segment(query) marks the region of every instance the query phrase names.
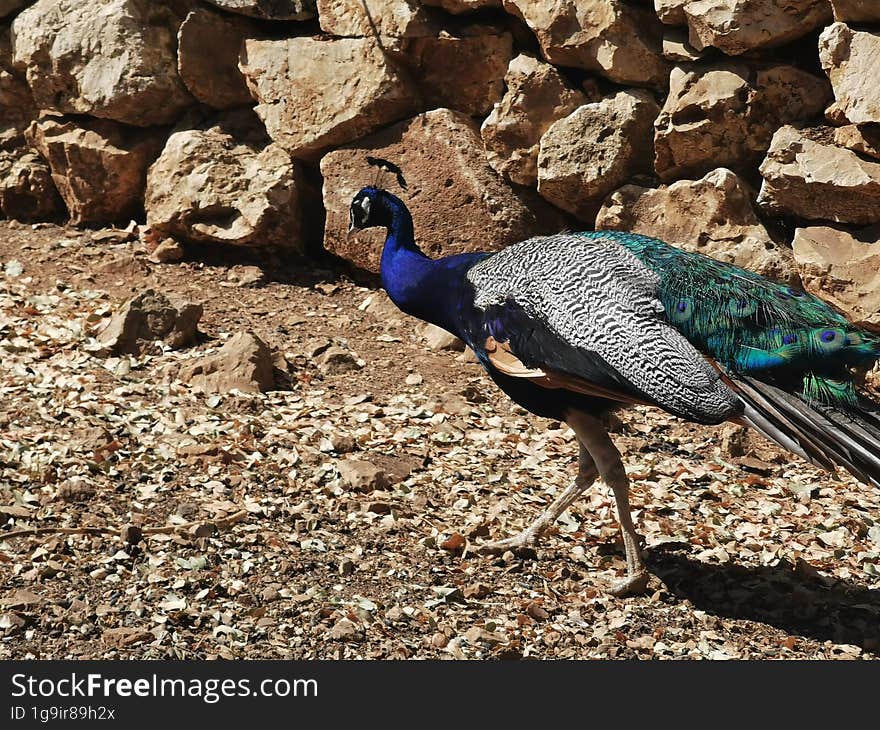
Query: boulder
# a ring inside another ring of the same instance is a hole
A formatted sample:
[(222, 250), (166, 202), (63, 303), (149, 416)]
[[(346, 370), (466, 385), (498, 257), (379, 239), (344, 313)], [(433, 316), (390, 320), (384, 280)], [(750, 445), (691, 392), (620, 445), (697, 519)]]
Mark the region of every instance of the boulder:
[(540, 139), (551, 125), (589, 101), (583, 93), (569, 87), (554, 67), (527, 55), (519, 55), (510, 62), (504, 80), (507, 90), (504, 96), (485, 120), (481, 128), (481, 134), (487, 153), (489, 164), (498, 172), (517, 184), (534, 185), (537, 181), (537, 162)]
[(504, 92), (504, 76), (513, 55), (513, 41), (511, 35), (477, 27), (470, 27), (470, 34), (462, 37), (443, 33), (435, 37), (417, 38), (407, 42), (403, 62), (407, 64), (421, 95), (423, 106), (429, 108), (451, 108), (472, 116), (484, 117), (501, 98)]
[(26, 133), (28, 141), (48, 162), (56, 186), (68, 209), (72, 224), (129, 221), (142, 208), (146, 171), (161, 149), (162, 135), (152, 130), (142, 130), (124, 126), (109, 120), (79, 118), (75, 119), (47, 117), (31, 124)]
[(65, 209), (52, 178), (50, 169), (44, 160), (35, 153), (25, 150), (16, 150), (12, 152), (0, 152), (0, 212), (4, 217), (25, 222), (31, 222), (57, 219), (65, 213)]
[(231, 336), (216, 354), (202, 356), (193, 362), (182, 366), (177, 376), (180, 381), (189, 384), (194, 390), (211, 393), (225, 393), (234, 389), (244, 392), (255, 393), (268, 391), (274, 388), (273, 356), (270, 350), (264, 342), (252, 332), (241, 332)]
[(187, 4), (184, 0), (171, 0), (159, 3), (148, 0), (39, 0), (21, 13), (12, 23), (14, 62), (24, 68), (37, 105), (42, 109), (101, 117), (137, 126), (171, 124), (194, 101), (177, 75), (176, 42), (178, 29), (184, 17)]
[(450, 13), (457, 14), (469, 13), (486, 8), (500, 8), (502, 5), (502, 0), (421, 0), (421, 5), (438, 7)]
[(831, 82), (835, 100), (830, 116), (854, 123), (880, 122), (880, 87), (877, 70), (880, 63), (880, 34), (853, 30), (843, 23), (837, 22), (826, 28), (819, 37), (819, 54), (821, 63)]
[(331, 152), (321, 160), (326, 218), (324, 245), (327, 250), (368, 271), (377, 272), (385, 231), (370, 229), (348, 237), (350, 202), (359, 188), (376, 181), (377, 171), (367, 158), (389, 160), (401, 168), (406, 185), (405, 191), (391, 174), (379, 180), (379, 184), (400, 196), (413, 214), (416, 240), (425, 252), (433, 257), (478, 250), (494, 250), (537, 233), (556, 231), (564, 225), (560, 217), (528, 191), (511, 189), (488, 164), (476, 124), (468, 116), (446, 109), (440, 109), (422, 114), (342, 149)]
[(828, 0), (763, 0), (756, 2), (749, 0), (689, 0), (683, 8), (687, 20), (691, 45), (700, 50), (710, 46), (717, 48), (727, 55), (740, 55), (756, 49), (779, 46), (801, 37), (826, 24), (831, 18), (831, 10)]
[(792, 245), (794, 256), (802, 282), (807, 290), (821, 297), (843, 311), (858, 323), (876, 327), (880, 326), (880, 231), (866, 232), (862, 240), (849, 232), (828, 227), (818, 227), (797, 228)]
[(162, 339), (167, 346), (177, 349), (192, 343), (196, 339), (198, 322), (203, 312), (203, 305), (187, 302), (176, 306), (164, 295), (151, 288), (129, 300), (113, 315), (107, 325), (96, 337), (101, 347), (96, 354), (108, 355), (139, 354), (152, 343)]
[(782, 281), (794, 281), (797, 277), (790, 252), (775, 243), (757, 217), (752, 205), (753, 191), (729, 169), (720, 168), (712, 171), (699, 180), (681, 180), (670, 185), (651, 188), (630, 185), (620, 188), (607, 198), (596, 219), (596, 229), (627, 231), (656, 237), (686, 250), (699, 252)]
[(656, 14), (662, 23), (670, 25), (683, 26), (687, 25), (687, 18), (683, 9), (691, 0), (654, 0), (654, 6)]
[(850, 150), (809, 138), (806, 131), (785, 125), (775, 133), (768, 154), (759, 169), (764, 179), (757, 203), (769, 212), (789, 214), (812, 220), (824, 220), (861, 225), (880, 222), (880, 163), (866, 161)]
[(314, 157), (330, 148), (355, 140), (414, 111), (415, 90), (373, 38), (318, 39), (306, 36), (280, 40), (246, 40), (240, 64), (252, 95), (259, 101), (256, 110), (272, 139), (295, 157)]
[(256, 34), (257, 30), (254, 24), (245, 18), (229, 17), (200, 6), (189, 13), (179, 29), (177, 66), (179, 75), (189, 91), (198, 101), (215, 109), (223, 110), (246, 105), (252, 105), (253, 101), (244, 78), (238, 67), (239, 53), (245, 38)]
[(662, 88), (666, 83), (669, 67), (660, 54), (662, 26), (650, 10), (633, 7), (619, 0), (504, 0), (504, 8), (527, 23), (537, 37), (546, 60), (556, 65), (575, 67), (599, 73), (618, 83)]
[(830, 0), (833, 9), (834, 19), (838, 21), (858, 23), (880, 23), (880, 4), (875, 0)]
[(396, 38), (430, 36), (436, 34), (436, 29), (428, 13), (417, 0), (317, 0), (319, 23), (322, 30), (331, 35), (339, 37), (374, 37), (378, 35), (384, 38)]
[(864, 124), (862, 125), (848, 125), (834, 129), (834, 142), (838, 145), (845, 147), (866, 156), (880, 159), (880, 124)]
[(315, 0), (205, 0), (223, 10), (265, 20), (305, 20), (316, 17), (316, 5)]
[[(148, 224), (161, 237), (170, 236), (179, 240), (243, 246), (273, 245), (302, 251), (301, 220), (297, 168), (284, 148), (267, 140), (249, 111), (221, 119), (207, 128), (179, 131), (170, 136), (163, 151), (148, 171), (145, 200)], [(251, 117), (253, 126), (247, 127), (243, 117)]]
[(652, 126), (659, 110), (651, 95), (643, 91), (623, 91), (595, 103), (583, 105), (567, 116), (551, 125), (540, 141), (538, 160), (538, 193), (549, 202), (587, 222), (592, 222), (603, 199), (614, 189), (621, 186), (634, 175), (649, 171), (653, 155)]
[(736, 63), (699, 67), (675, 67), (670, 74), (670, 92), (655, 125), (655, 170), (662, 179), (669, 180), (688, 175), (701, 175), (719, 166), (726, 166), (741, 172), (752, 171), (768, 148), (774, 131), (782, 124), (814, 117), (820, 114), (831, 95), (826, 81), (792, 66), (782, 65), (759, 68)]

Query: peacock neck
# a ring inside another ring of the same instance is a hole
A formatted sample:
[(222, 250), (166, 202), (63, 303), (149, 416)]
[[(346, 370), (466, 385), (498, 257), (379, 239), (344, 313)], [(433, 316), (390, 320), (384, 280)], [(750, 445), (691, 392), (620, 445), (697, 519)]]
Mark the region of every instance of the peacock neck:
[(457, 256), (434, 260), (427, 257), (415, 244), (412, 218), (404, 206), (389, 202), (390, 220), (387, 225), (387, 234), (381, 260), (381, 276), (382, 284), (394, 304), (406, 313), (439, 326), (458, 335), (458, 314), (461, 286), (464, 279), (464, 266), (466, 262)]

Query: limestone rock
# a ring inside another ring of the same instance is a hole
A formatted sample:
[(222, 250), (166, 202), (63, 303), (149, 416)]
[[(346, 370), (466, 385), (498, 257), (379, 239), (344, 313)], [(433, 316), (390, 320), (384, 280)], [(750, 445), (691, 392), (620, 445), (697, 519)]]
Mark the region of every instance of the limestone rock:
[(470, 35), (459, 37), (444, 33), (436, 37), (412, 39), (407, 45), (405, 60), (410, 65), (425, 108), (451, 108), (472, 116), (485, 116), (504, 93), (504, 77), (513, 53), (513, 42), (510, 33), (476, 32), (479, 28), (472, 28)]
[(65, 113), (87, 114), (138, 126), (160, 125), (173, 122), (193, 101), (176, 72), (176, 35), (185, 14), (186, 3), (182, 0), (157, 3), (149, 0), (39, 0), (15, 18), (12, 26), (15, 63), (24, 67), (36, 102), (40, 108)]
[(703, 0), (691, 0), (684, 5), (684, 12), (688, 23), (691, 45), (700, 50), (709, 46), (717, 48), (727, 55), (738, 55), (760, 48), (776, 47), (801, 37), (831, 20), (831, 10), (828, 0)]
[(243, 392), (255, 393), (268, 391), (274, 388), (273, 360), (271, 352), (265, 343), (252, 332), (240, 332), (229, 338), (216, 354), (204, 356), (189, 364), (184, 365), (179, 371), (178, 379), (192, 386), (194, 390), (212, 393), (224, 393), (236, 389)]
[(394, 66), (373, 38), (322, 39), (297, 37), (283, 40), (246, 40), (240, 65), (252, 94), (259, 101), (256, 110), (272, 138), (295, 157), (313, 157), (331, 147), (355, 140), (414, 111), (415, 91)]
[(656, 237), (686, 250), (699, 252), (779, 280), (792, 281), (796, 276), (790, 252), (783, 247), (777, 246), (757, 217), (752, 205), (752, 190), (730, 170), (720, 167), (698, 180), (680, 180), (668, 186), (651, 188), (629, 185), (622, 187), (607, 198), (596, 219), (596, 229), (621, 230)]
[(618, 0), (504, 0), (504, 6), (507, 11), (523, 19), (537, 36), (543, 54), (548, 61), (556, 65), (575, 67), (600, 73), (616, 83), (646, 86), (664, 87), (668, 76), (668, 66), (660, 54), (660, 42), (662, 27), (653, 13), (646, 9), (636, 8)]
[(306, 20), (316, 16), (315, 0), (206, 0), (210, 3), (224, 10), (266, 20)]
[(161, 236), (171, 236), (180, 240), (246, 246), (273, 245), (302, 250), (301, 219), (296, 166), (288, 154), (278, 144), (268, 143), (260, 134), (251, 139), (234, 127), (238, 116), (221, 120), (206, 129), (185, 130), (172, 134), (159, 157), (148, 171), (145, 201), (148, 225)]
[(104, 349), (98, 354), (140, 354), (144, 347), (158, 340), (175, 349), (183, 347), (193, 342), (196, 336), (198, 322), (203, 312), (202, 304), (184, 303), (177, 307), (170, 302), (166, 296), (152, 289), (148, 289), (125, 303), (111, 318), (107, 325), (96, 337)]
[(880, 23), (880, 5), (874, 0), (830, 0), (834, 15), (835, 20), (844, 22), (863, 23)]
[(58, 193), (49, 168), (43, 159), (33, 152), (21, 150), (10, 152), (0, 152), (0, 213), (7, 218), (27, 222), (51, 220), (59, 217), (65, 213), (64, 204)]
[(825, 220), (862, 225), (880, 222), (880, 163), (866, 161), (850, 150), (812, 140), (802, 131), (786, 125), (776, 132), (766, 158), (760, 166), (760, 171), (764, 179), (757, 203), (771, 212), (789, 214), (812, 220)]
[(421, 4), (427, 6), (436, 6), (450, 13), (457, 14), (469, 13), (478, 10), (486, 8), (500, 8), (502, 4), (502, 0), (421, 0)]
[(622, 91), (601, 101), (581, 106), (570, 115), (554, 123), (541, 138), (538, 160), (538, 192), (549, 202), (587, 222), (591, 223), (604, 197), (636, 174), (649, 171), (652, 154), (652, 126), (659, 110), (651, 95), (643, 91)]
[(478, 250), (494, 250), (540, 232), (558, 231), (564, 224), (558, 215), (529, 192), (512, 190), (487, 163), (478, 128), (468, 116), (446, 109), (438, 109), (418, 116), (325, 156), (321, 161), (326, 217), (324, 244), (326, 249), (365, 270), (377, 272), (385, 232), (370, 228), (351, 237), (347, 236), (350, 202), (354, 195), (375, 177), (375, 169), (367, 161), (367, 156), (390, 160), (401, 168), (408, 187), (404, 192), (389, 175), (379, 183), (404, 199), (413, 215), (416, 239), (427, 254), (433, 257)]
[(699, 67), (675, 67), (670, 75), (670, 92), (655, 125), (656, 172), (664, 181), (688, 175), (700, 175), (719, 166), (727, 166), (741, 172), (749, 171), (757, 165), (769, 146), (774, 131), (782, 124), (813, 117), (821, 113), (829, 97), (829, 90), (825, 80), (788, 65), (758, 68), (735, 63)]
[(510, 62), (504, 81), (508, 91), (485, 120), (481, 128), (481, 135), (486, 148), (489, 164), (498, 172), (514, 182), (523, 185), (534, 185), (537, 181), (537, 161), (540, 139), (553, 122), (566, 116), (589, 100), (584, 94), (569, 87), (554, 67), (527, 55), (519, 55)]
[(796, 229), (792, 245), (794, 255), (802, 281), (806, 289), (832, 303), (859, 323), (880, 327), (880, 244), (880, 232), (876, 231), (861, 240), (851, 233), (833, 228), (819, 226)]
[(436, 31), (426, 11), (417, 0), (317, 0), (317, 5), (320, 27), (328, 34), (340, 37), (372, 37), (376, 35), (393, 38), (428, 36), (434, 35)]
[(31, 125), (26, 133), (29, 143), (47, 160), (56, 186), (68, 209), (72, 223), (104, 223), (129, 220), (136, 215), (142, 204), (144, 191), (146, 170), (161, 149), (162, 139), (155, 131), (133, 129), (109, 120), (97, 119), (90, 120), (46, 117)]
[(827, 27), (822, 33), (819, 40), (820, 61), (831, 82), (835, 99), (833, 114), (837, 114), (852, 123), (880, 122), (880, 84), (878, 80), (878, 66), (880, 62), (880, 34), (853, 30), (843, 23), (838, 22)]
[(654, 0), (654, 6), (656, 14), (662, 23), (670, 25), (678, 25), (682, 26), (687, 25), (687, 18), (683, 9), (691, 0)]
[(880, 124), (865, 124), (861, 125), (848, 125), (834, 129), (834, 143), (864, 155), (880, 159)]
[(239, 106), (250, 105), (253, 101), (238, 64), (240, 50), (245, 38), (256, 33), (256, 27), (245, 18), (231, 18), (205, 8), (197, 8), (187, 15), (178, 32), (178, 73), (189, 91), (198, 101), (215, 109), (228, 109)]

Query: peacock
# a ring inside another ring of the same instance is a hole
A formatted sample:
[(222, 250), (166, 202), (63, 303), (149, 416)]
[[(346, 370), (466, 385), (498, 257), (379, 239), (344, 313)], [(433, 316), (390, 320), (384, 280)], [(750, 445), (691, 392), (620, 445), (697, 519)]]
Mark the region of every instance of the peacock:
[(880, 486), (880, 406), (855, 389), (853, 367), (872, 364), (880, 355), (880, 336), (854, 326), (844, 315), (817, 297), (747, 270), (672, 246), (655, 238), (618, 231), (594, 231), (533, 237), (492, 253), (465, 253), (432, 260), (416, 245), (412, 218), (404, 202), (384, 189), (369, 185), (355, 194), (350, 207), (350, 231), (379, 226), (388, 229), (381, 257), (381, 283), (399, 309), (457, 335), (472, 349), (494, 383), (520, 406), (537, 415), (568, 423), (579, 441), (578, 474), (573, 481), (523, 533), (484, 546), (487, 553), (530, 546), (596, 478), (601, 478), (613, 492), (626, 556), (626, 577), (608, 587), (611, 594), (624, 595), (645, 591), (649, 579), (630, 512), (628, 479), (619, 453), (608, 433), (605, 415), (624, 404), (650, 404), (688, 421), (710, 425), (728, 422), (749, 426), (783, 448), (833, 473), (838, 465), (865, 483)]

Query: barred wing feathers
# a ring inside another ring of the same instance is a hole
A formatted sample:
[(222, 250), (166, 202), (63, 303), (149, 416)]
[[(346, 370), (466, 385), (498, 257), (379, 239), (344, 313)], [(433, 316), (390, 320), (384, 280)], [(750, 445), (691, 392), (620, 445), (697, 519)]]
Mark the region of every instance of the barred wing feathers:
[(509, 247), (472, 266), (467, 276), (473, 287), (480, 322), (470, 336), (473, 345), (491, 362), (499, 349), (521, 362), (525, 371), (520, 377), (533, 377), (538, 384), (587, 391), (598, 390), (627, 399), (655, 404), (678, 416), (703, 423), (717, 423), (736, 416), (741, 410), (741, 401), (721, 380), (718, 372), (663, 316), (664, 308), (659, 296), (660, 279), (632, 253), (611, 238), (562, 235), (532, 238)]

